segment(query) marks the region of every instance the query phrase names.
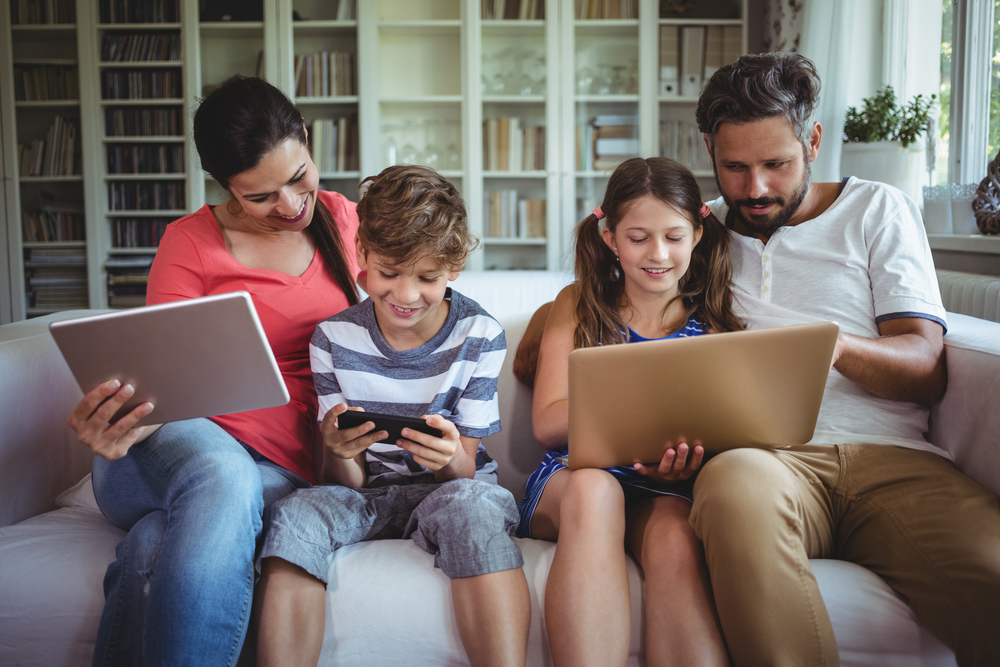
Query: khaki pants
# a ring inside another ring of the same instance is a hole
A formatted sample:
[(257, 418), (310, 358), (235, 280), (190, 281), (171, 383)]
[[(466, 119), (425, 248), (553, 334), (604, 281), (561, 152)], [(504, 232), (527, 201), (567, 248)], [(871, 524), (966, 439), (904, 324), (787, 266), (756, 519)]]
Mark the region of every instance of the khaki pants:
[(791, 667), (838, 665), (838, 653), (831, 624), (807, 559), (832, 558), (858, 563), (879, 575), (910, 605), (923, 625), (955, 651), (959, 665), (1000, 666), (1000, 502), (995, 494), (958, 471), (950, 462), (932, 453), (881, 445), (845, 445), (837, 446), (804, 446), (774, 451), (746, 449), (728, 451), (708, 461), (697, 479), (690, 521), (703, 543), (724, 635), (737, 666), (787, 665)]

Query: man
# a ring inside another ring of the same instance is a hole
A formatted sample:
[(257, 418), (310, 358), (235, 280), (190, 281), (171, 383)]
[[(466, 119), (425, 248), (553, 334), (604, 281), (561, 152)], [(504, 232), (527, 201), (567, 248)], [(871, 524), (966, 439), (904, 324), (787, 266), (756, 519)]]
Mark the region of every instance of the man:
[[(955, 652), (959, 665), (1000, 665), (1000, 504), (996, 495), (956, 470), (945, 453), (924, 439), (930, 406), (942, 397), (946, 383), (943, 344), (946, 323), (930, 252), (915, 204), (894, 188), (849, 177), (840, 183), (810, 183), (810, 163), (818, 156), (823, 128), (810, 120), (820, 83), (812, 63), (797, 54), (749, 55), (715, 72), (698, 100), (697, 121), (709, 148), (722, 198), (710, 206), (730, 230), (736, 295), (751, 329), (818, 320), (834, 320), (842, 327), (813, 440), (808, 445), (777, 450), (736, 449), (710, 459), (698, 476), (690, 520), (704, 546), (720, 620), (736, 665), (837, 665), (839, 660), (832, 627), (807, 559), (834, 558), (855, 562), (875, 572), (906, 600), (922, 623)], [(532, 362), (519, 348), (520, 371)]]

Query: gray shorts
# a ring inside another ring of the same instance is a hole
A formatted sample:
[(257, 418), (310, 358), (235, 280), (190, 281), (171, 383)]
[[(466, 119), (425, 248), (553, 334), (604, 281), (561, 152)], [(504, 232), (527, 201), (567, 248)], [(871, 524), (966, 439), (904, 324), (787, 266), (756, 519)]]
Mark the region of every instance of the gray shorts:
[(364, 541), (383, 539), (412, 539), (422, 550), (435, 556), (435, 565), (451, 578), (462, 578), (522, 567), (523, 557), (511, 538), (520, 520), (510, 491), (493, 484), (462, 478), (438, 484), (390, 485), (385, 487), (353, 489), (337, 485), (317, 486), (298, 490), (267, 507), (264, 518), (264, 542), (258, 560), (268, 557), (279, 557), (306, 570), (325, 584), (333, 552), (344, 546)]

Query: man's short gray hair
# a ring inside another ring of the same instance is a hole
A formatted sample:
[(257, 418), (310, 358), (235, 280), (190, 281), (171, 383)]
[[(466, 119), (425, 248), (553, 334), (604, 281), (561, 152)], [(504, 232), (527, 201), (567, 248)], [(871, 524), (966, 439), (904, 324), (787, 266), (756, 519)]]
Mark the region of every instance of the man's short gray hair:
[(774, 52), (744, 55), (732, 64), (721, 68), (710, 78), (700, 96), (696, 112), (696, 118), (699, 130), (709, 138), (709, 142), (714, 146), (714, 137), (723, 123), (741, 124), (780, 116), (785, 118), (792, 124), (796, 134), (803, 143), (807, 145), (812, 129), (810, 122), (813, 110), (819, 98), (820, 80), (814, 64), (801, 55), (794, 53)]

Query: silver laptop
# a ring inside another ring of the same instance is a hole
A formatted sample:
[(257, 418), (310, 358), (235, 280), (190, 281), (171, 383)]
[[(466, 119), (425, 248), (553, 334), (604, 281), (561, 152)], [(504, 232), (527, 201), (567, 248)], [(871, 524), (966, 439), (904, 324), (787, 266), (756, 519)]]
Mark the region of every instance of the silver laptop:
[(667, 443), (683, 435), (690, 445), (700, 439), (708, 455), (738, 447), (774, 448), (802, 444), (812, 439), (839, 329), (832, 321), (812, 324), (573, 350), (569, 359), (569, 468), (631, 465), (637, 460), (648, 463), (660, 461)]
[(117, 420), (139, 404), (151, 400), (155, 410), (137, 423), (161, 423), (285, 405), (290, 397), (248, 292), (240, 291), (55, 322), (49, 325), (50, 332), (82, 390), (88, 392), (103, 382), (116, 378), (135, 387), (136, 392), (111, 421)]

